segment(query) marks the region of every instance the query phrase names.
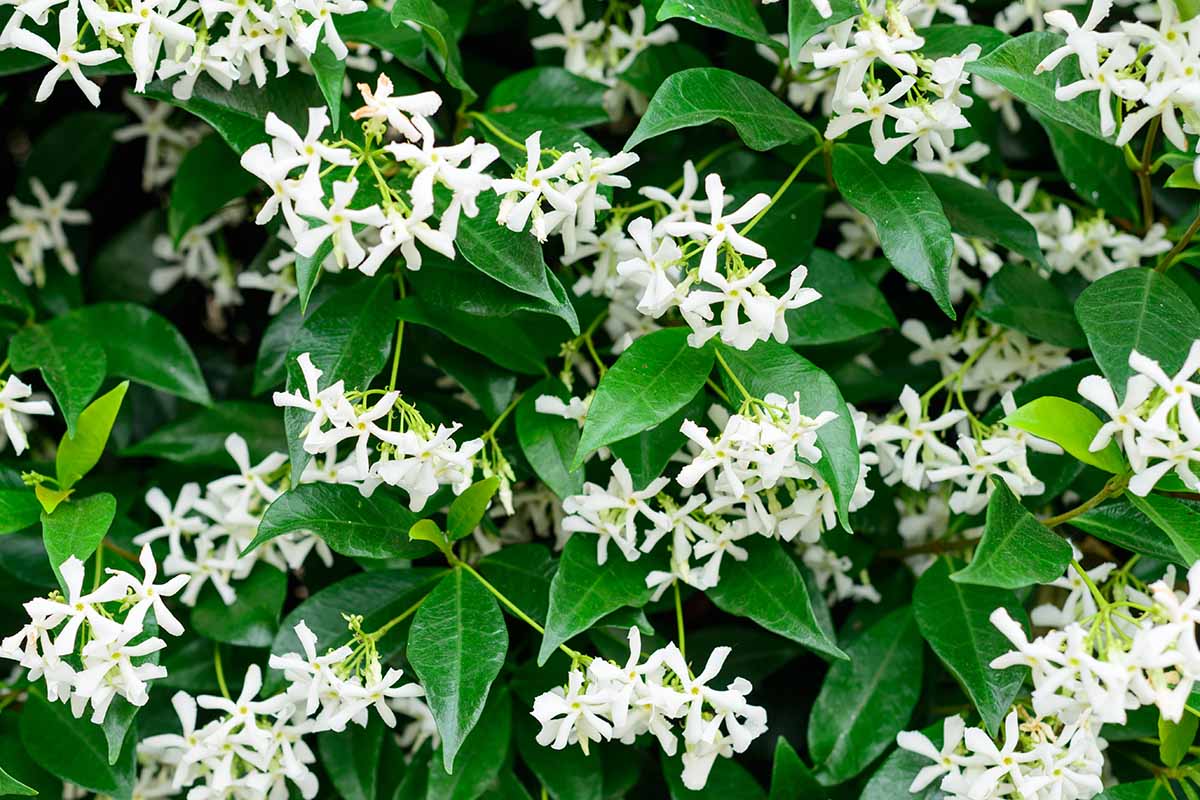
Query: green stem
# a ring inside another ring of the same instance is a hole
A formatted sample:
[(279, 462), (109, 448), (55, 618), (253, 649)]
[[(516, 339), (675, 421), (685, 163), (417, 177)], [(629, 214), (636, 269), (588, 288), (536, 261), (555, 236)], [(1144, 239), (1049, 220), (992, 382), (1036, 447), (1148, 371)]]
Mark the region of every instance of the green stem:
[(484, 114), (472, 111), (467, 114), (468, 117), (479, 122), (495, 136), (503, 142), (523, 152), (526, 149), (524, 144), (513, 139), (502, 131)]
[(231, 699), (223, 672), (223, 667), (220, 652), (220, 645), (214, 642), (214, 666), (218, 685), (222, 695), (226, 700)]
[(398, 624), (414, 614), (428, 597), (430, 593), (427, 593), (396, 617), (390, 620), (379, 628), (367, 636), (373, 641), (377, 641)]
[(675, 610), (676, 614), (678, 647), (681, 655), (686, 661), (685, 638), (685, 629), (681, 598), (681, 594), (678, 580), (673, 582)]
[(487, 439), (494, 436), (499, 427), (515, 408), (523, 396), (521, 392), (516, 395), (508, 405), (496, 419), (481, 438)]
[(1164, 273), (1173, 265), (1174, 261), (1186, 248), (1200, 230), (1200, 215), (1198, 215), (1185, 232), (1181, 238), (1159, 263), (1155, 268), (1156, 272)]
[(727, 404), (732, 405), (732, 402), (727, 393), (709, 377), (710, 378), (706, 378), (706, 384)]
[(1060, 514), (1041, 520), (1041, 524), (1048, 528), (1053, 528), (1084, 513), (1098, 505), (1110, 497), (1120, 494), (1128, 486), (1129, 475), (1114, 476), (1107, 482), (1103, 488), (1092, 497), (1078, 506)]
[(767, 206), (751, 219), (739, 233), (745, 236), (766, 215), (794, 181), (810, 160), (824, 149), (823, 144), (819, 146), (804, 156), (780, 186), (771, 198)]
[(1141, 199), (1142, 221), (1142, 232), (1144, 236), (1153, 225), (1154, 210), (1150, 172), (1153, 149), (1160, 125), (1160, 117), (1155, 117), (1149, 126), (1137, 175)]
[(1071, 564), (1088, 588), (1093, 597), (1096, 601), (1099, 608), (1102, 611), (1107, 608), (1109, 604), (1093, 581), (1082, 566), (1077, 560), (1072, 559)]
[(748, 401), (754, 398), (747, 390), (734, 373), (725, 360), (719, 349), (715, 349), (714, 352), (717, 361), (742, 395), (744, 399)]

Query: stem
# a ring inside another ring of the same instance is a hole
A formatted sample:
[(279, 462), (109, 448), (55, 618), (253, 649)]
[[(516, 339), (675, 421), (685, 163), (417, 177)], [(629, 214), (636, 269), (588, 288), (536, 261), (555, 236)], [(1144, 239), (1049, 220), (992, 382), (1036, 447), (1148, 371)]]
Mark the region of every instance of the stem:
[(1150, 171), (1153, 149), (1160, 125), (1160, 118), (1156, 117), (1151, 121), (1143, 148), (1140, 169), (1136, 172), (1137, 176), (1141, 198), (1142, 226), (1143, 236), (1152, 226), (1154, 212)]
[(503, 142), (523, 152), (526, 149), (524, 144), (513, 139), (502, 131), (483, 113), (471, 111), (467, 115), (468, 117), (479, 122), (495, 136)]
[(709, 377), (710, 378), (706, 378), (706, 384), (727, 404), (732, 405), (732, 402), (727, 393)]
[(739, 233), (745, 235), (766, 215), (790, 186), (809, 161), (824, 149), (823, 144), (819, 146), (804, 156), (780, 186), (771, 198), (767, 206), (751, 219)]
[(752, 400), (753, 398), (731, 369), (725, 360), (719, 349), (715, 349), (714, 352), (717, 361), (740, 392), (745, 400)]
[(513, 411), (522, 397), (522, 393), (518, 393), (487, 430), (481, 438), (487, 439), (493, 436), (504, 421)]
[(1053, 528), (1086, 512), (1110, 497), (1117, 495), (1124, 491), (1129, 479), (1128, 475), (1115, 476), (1106, 483), (1104, 487), (1091, 498), (1074, 508), (1055, 516), (1041, 520), (1041, 524), (1048, 528)]
[(93, 584), (93, 592), (97, 591), (102, 581), (104, 558), (103, 560), (104, 547), (98, 547), (95, 553), (95, 564)]
[[(404, 328), (404, 321), (402, 317), (397, 321), (396, 336), (389, 382), (387, 392), (394, 391), (397, 381), (399, 360), (402, 348)], [(402, 275), (397, 275), (397, 282), (400, 299), (405, 299), (405, 287)], [(388, 410), (387, 427), (390, 432), (395, 407)]]
[(105, 548), (124, 559), (134, 564), (139, 563), (139, 559), (138, 555), (117, 545), (106, 537), (101, 543), (102, 548)]
[(673, 583), (677, 628), (677, 633), (678, 647), (681, 655), (686, 661), (685, 640), (685, 630), (681, 599), (681, 596), (678, 579)]
[(1164, 273), (1172, 266), (1174, 261), (1186, 248), (1200, 230), (1200, 215), (1198, 215), (1185, 232), (1181, 238), (1159, 263), (1155, 268), (1156, 272)]
[(1077, 560), (1072, 559), (1071, 564), (1088, 588), (1093, 597), (1096, 601), (1100, 610), (1107, 608), (1109, 604), (1093, 581), (1082, 566)]
[[(545, 635), (545, 628), (517, 606), (469, 564), (457, 558), (452, 556), (454, 565), (463, 569), (473, 576), (516, 616), (536, 630), (540, 634)], [(561, 643), (558, 648), (571, 658), (574, 663), (588, 660), (585, 655)]]
[(604, 377), (607, 371), (607, 367), (599, 356), (594, 344), (591, 333), (590, 332), (583, 337), (585, 346), (590, 356), (597, 367), (600, 379)]
[(220, 652), (220, 645), (215, 643), (214, 646), (214, 666), (219, 688), (223, 697), (227, 700), (231, 698), (224, 676), (222, 662)]
[(367, 635), (374, 641), (378, 641), (392, 628), (414, 614), (425, 600), (429, 597), (429, 593), (427, 593), (396, 617), (390, 620), (375, 631)]

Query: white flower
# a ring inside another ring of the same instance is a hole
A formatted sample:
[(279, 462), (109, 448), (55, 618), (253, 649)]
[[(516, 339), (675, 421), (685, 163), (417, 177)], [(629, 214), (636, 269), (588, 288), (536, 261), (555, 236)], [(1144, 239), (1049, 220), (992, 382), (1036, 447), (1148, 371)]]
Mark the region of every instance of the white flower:
[(357, 84), (364, 100), (364, 105), (352, 113), (352, 119), (376, 119), (385, 120), (409, 140), (415, 141), (422, 136), (415, 123), (435, 114), (441, 106), (441, 97), (434, 92), (424, 92), (407, 96), (392, 96), (394, 85), (386, 74), (380, 73), (374, 90), (367, 84)]
[(26, 434), (18, 415), (53, 415), (53, 409), (46, 400), (28, 400), (32, 393), (32, 389), (15, 375), (11, 375), (0, 389), (0, 416), (7, 438), (11, 442), (16, 455), (22, 454), (28, 445)]
[(740, 234), (734, 227), (748, 221), (770, 204), (770, 197), (764, 193), (756, 194), (735, 211), (725, 214), (725, 190), (720, 176), (714, 173), (705, 178), (705, 189), (708, 200), (710, 220), (705, 223), (694, 221), (679, 221), (663, 225), (664, 232), (672, 236), (693, 236), (703, 239), (706, 243), (700, 262), (700, 278), (709, 282), (717, 273), (717, 254), (726, 242), (738, 253), (762, 259), (767, 255), (765, 248)]
[(59, 42), (57, 46), (50, 45), (45, 39), (27, 30), (19, 29), (11, 32), (9, 41), (16, 47), (40, 55), (54, 62), (54, 66), (43, 77), (35, 99), (40, 102), (48, 98), (64, 73), (68, 74), (93, 106), (99, 106), (100, 87), (82, 73), (81, 66), (92, 66), (109, 62), (119, 57), (117, 52), (109, 48), (93, 51), (82, 51), (76, 48), (79, 37), (78, 16), (79, 6), (76, 0), (72, 0), (58, 13), (58, 28)]

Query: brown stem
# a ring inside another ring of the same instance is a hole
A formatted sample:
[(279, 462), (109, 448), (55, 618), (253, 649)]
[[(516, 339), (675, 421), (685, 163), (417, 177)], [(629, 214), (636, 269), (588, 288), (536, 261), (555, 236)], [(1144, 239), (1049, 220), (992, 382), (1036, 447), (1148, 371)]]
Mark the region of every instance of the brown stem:
[(1141, 200), (1142, 222), (1142, 234), (1145, 235), (1153, 225), (1154, 210), (1150, 170), (1154, 144), (1159, 130), (1160, 119), (1155, 116), (1149, 127), (1143, 148), (1140, 166), (1136, 173), (1139, 185)]

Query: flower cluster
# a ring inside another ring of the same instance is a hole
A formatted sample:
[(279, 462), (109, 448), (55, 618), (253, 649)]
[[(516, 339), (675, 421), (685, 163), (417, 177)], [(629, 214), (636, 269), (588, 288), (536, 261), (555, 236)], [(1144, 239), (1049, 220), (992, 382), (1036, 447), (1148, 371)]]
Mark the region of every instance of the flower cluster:
[[(354, 627), (358, 647), (345, 646), (319, 655), (316, 637), (302, 621), (293, 628), (304, 652), (270, 656), (270, 668), (281, 670), (289, 683), (286, 691), (258, 700), (263, 683), (259, 666), (248, 667), (238, 698), (204, 695), (194, 698), (180, 691), (171, 699), (182, 727), (181, 733), (153, 735), (139, 742), (138, 755), (143, 765), (141, 783), (155, 786), (167, 797), (189, 787), (188, 796), (221, 797), (287, 797), (289, 781), (306, 800), (318, 794), (318, 777), (308, 766), (317, 760), (302, 737), (321, 731), (342, 731), (350, 721), (365, 727), (372, 708), (390, 728), (398, 721), (389, 703), (412, 703), (424, 693), (421, 687), (412, 683), (397, 686), (404, 672), (391, 668), (384, 673), (371, 636)], [(198, 726), (198, 709), (218, 712), (218, 716)]]
[(743, 678), (737, 678), (721, 690), (712, 685), (732, 649), (728, 647), (714, 648), (701, 673), (693, 676), (680, 650), (672, 643), (642, 659), (641, 636), (636, 627), (629, 630), (630, 655), (624, 666), (601, 658), (589, 659), (585, 669), (573, 668), (566, 684), (536, 697), (531, 714), (542, 726), (536, 738), (539, 744), (560, 750), (576, 742), (586, 754), (591, 741), (618, 740), (628, 745), (644, 733), (653, 734), (668, 757), (677, 753), (678, 739), (674, 725), (681, 720), (684, 745), (682, 781), (691, 790), (703, 789), (716, 758), (744, 752), (752, 741), (767, 730), (765, 709), (745, 701), (753, 686)]
[(562, 31), (535, 37), (530, 44), (536, 49), (560, 49), (564, 51), (563, 66), (568, 71), (609, 87), (604, 96), (604, 105), (613, 121), (620, 119), (628, 102), (639, 116), (646, 109), (647, 97), (619, 78), (647, 48), (675, 41), (679, 36), (674, 27), (668, 24), (646, 31), (646, 8), (639, 4), (629, 8), (621, 6), (606, 12), (604, 20), (587, 21), (582, 0), (520, 0), (527, 9), (536, 4), (541, 16), (554, 18)]
[(194, 605), (204, 585), (211, 584), (225, 604), (232, 604), (237, 596), (235, 583), (245, 579), (260, 561), (283, 571), (299, 568), (314, 549), (326, 564), (332, 563), (332, 554), (322, 540), (309, 532), (301, 531), (274, 538), (248, 552), (244, 552), (255, 536), (264, 511), (281, 493), (280, 485), (286, 473), (287, 456), (274, 452), (257, 464), (252, 464), (245, 440), (239, 434), (230, 434), (225, 441), (226, 449), (239, 471), (212, 481), (202, 491), (198, 483), (188, 483), (182, 487), (174, 503), (156, 486), (146, 493), (146, 504), (159, 518), (161, 524), (138, 535), (134, 540), (139, 546), (165, 539), (169, 550), (162, 567), (167, 574), (188, 576), (180, 599), (186, 605)]
[[(143, 547), (139, 559), (143, 574), (140, 579), (123, 570), (107, 570), (109, 577), (89, 592), (84, 592), (85, 566), (79, 559), (71, 555), (58, 568), (65, 594), (57, 592), (23, 604), (30, 620), (16, 633), (0, 641), (0, 657), (15, 661), (28, 671), (29, 681), (43, 679), (48, 700), (69, 703), (76, 718), (91, 704), (91, 722), (102, 725), (114, 699), (119, 697), (137, 707), (149, 702), (148, 682), (168, 675), (166, 669), (156, 664), (156, 653), (165, 647), (165, 642), (153, 634), (157, 628), (178, 637), (184, 629), (163, 601), (179, 592), (188, 579), (179, 576), (157, 585), (157, 565), (149, 547)], [(153, 622), (147, 628), (147, 614), (153, 610)]]
[[(46, 100), (61, 77), (68, 75), (93, 105), (99, 105), (100, 87), (82, 70), (122, 58), (122, 54), (107, 44), (119, 44), (135, 76), (135, 90), (142, 93), (153, 78), (173, 82), (172, 93), (178, 99), (189, 99), (200, 76), (204, 74), (226, 89), (252, 80), (261, 88), (272, 70), (277, 78), (288, 73), (292, 62), (306, 65), (321, 41), (340, 59), (349, 53), (337, 32), (334, 17), (368, 9), (363, 0), (285, 0), (245, 3), (204, 0), (198, 4), (179, 0), (74, 0), (46, 2), (39, 0), (17, 0), (11, 17), (0, 34), (0, 49), (13, 47), (45, 57), (54, 64), (41, 81), (36, 100)], [(51, 10), (57, 6), (57, 42), (51, 42), (25, 25), (46, 26)], [(86, 42), (99, 40), (99, 49), (84, 49)], [(85, 21), (81, 30), (79, 17), (81, 10)]]
[[(423, 418), (418, 409), (402, 399), (399, 391), (386, 391), (372, 404), (368, 405), (368, 392), (346, 392), (343, 381), (337, 381), (322, 389), (319, 383), (322, 374), (306, 352), (297, 358), (305, 383), (305, 391), (275, 392), (274, 401), (277, 406), (295, 408), (312, 415), (301, 431), (305, 452), (324, 457), (322, 466), (311, 462), (306, 473), (314, 481), (354, 484), (367, 497), (381, 484), (401, 487), (408, 493), (412, 510), (419, 511), (440, 486), (447, 485), (458, 495), (471, 485), (475, 458), (484, 448), (483, 439), (473, 439), (459, 445), (452, 437), (461, 428), (460, 424), (440, 425), (435, 429)], [(353, 443), (353, 453), (339, 461), (339, 446)], [(398, 430), (391, 430), (393, 416), (398, 420)]]
[(1066, 576), (1052, 584), (1068, 592), (1061, 605), (1047, 603), (1033, 610), (1033, 623), (1050, 631), (1032, 639), (1004, 608), (995, 609), (990, 619), (1016, 649), (991, 661), (992, 668), (1030, 667), (1032, 679), (1031, 711), (1015, 708), (1006, 719), (1004, 743), (999, 747), (979, 728), (965, 729), (960, 717), (947, 720), (941, 749), (920, 734), (906, 731), (897, 738), (900, 746), (934, 759), (938, 763), (921, 771), (911, 788), (915, 792), (941, 777), (941, 789), (953, 798), (981, 800), (1011, 796), (1087, 800), (1102, 791), (1103, 741), (1099, 736), (1102, 724), (1125, 724), (1128, 711), (1152, 704), (1165, 720), (1179, 722), (1200, 670), (1200, 653), (1196, 641), (1196, 624), (1200, 617), (1200, 565), (1188, 572), (1189, 591), (1185, 594), (1174, 590), (1174, 568), (1148, 587), (1110, 562), (1085, 571), (1075, 560)]
[(1193, 343), (1184, 362), (1174, 376), (1167, 374), (1157, 362), (1133, 350), (1128, 361), (1133, 373), (1127, 381), (1122, 397), (1118, 398), (1113, 386), (1104, 378), (1094, 375), (1083, 378), (1078, 387), (1079, 394), (1100, 408), (1111, 419), (1098, 430), (1089, 447), (1093, 451), (1101, 450), (1115, 441), (1124, 453), (1134, 473), (1129, 482), (1129, 491), (1144, 497), (1172, 471), (1188, 490), (1200, 492), (1200, 480), (1192, 470), (1192, 463), (1200, 460), (1200, 421), (1194, 405), (1195, 398), (1200, 396), (1200, 384), (1195, 379), (1200, 366), (1200, 340)]
[(42, 286), (45, 282), (46, 253), (54, 253), (60, 265), (71, 275), (78, 274), (78, 263), (67, 239), (64, 225), (79, 225), (89, 223), (92, 219), (86, 210), (68, 208), (77, 188), (74, 182), (63, 182), (55, 196), (51, 196), (37, 177), (31, 179), (29, 187), (36, 201), (36, 205), (23, 203), (15, 197), (8, 197), (8, 206), (12, 221), (10, 225), (0, 230), (0, 243), (11, 243), (13, 268), (21, 282), (27, 285)]
[(185, 154), (202, 139), (208, 128), (202, 124), (185, 124), (175, 128), (169, 123), (175, 108), (168, 103), (151, 101), (127, 90), (122, 97), (122, 103), (136, 116), (136, 121), (113, 132), (114, 141), (124, 143), (145, 139), (142, 178), (142, 190), (150, 191), (170, 183), (174, 177)]
[(156, 293), (164, 294), (181, 281), (197, 281), (210, 290), (213, 303), (219, 308), (239, 305), (242, 300), (237, 288), (244, 284), (243, 274), (236, 274), (234, 265), (222, 248), (215, 247), (211, 238), (224, 228), (240, 221), (244, 213), (241, 207), (235, 205), (222, 210), (209, 219), (188, 229), (176, 245), (166, 233), (156, 236), (152, 244), (152, 254), (164, 264), (151, 271), (148, 284)]
[[(783, 282), (765, 248), (745, 235), (771, 205), (771, 197), (758, 193), (734, 210), (726, 210), (730, 200), (720, 176), (712, 172), (704, 180), (705, 200), (695, 199), (700, 177), (689, 160), (677, 191), (649, 186), (638, 189), (656, 213), (656, 220), (639, 216), (628, 223), (626, 236), (616, 217), (602, 236), (585, 239), (577, 252), (568, 256), (569, 263), (594, 256), (592, 272), (574, 285), (575, 294), (590, 293), (610, 298), (610, 323), (605, 324), (620, 348), (628, 340), (647, 331), (646, 323), (676, 309), (694, 332), (688, 342), (697, 348), (714, 337), (737, 349), (749, 349), (755, 342), (771, 339), (787, 341), (786, 313), (820, 299), (820, 293), (803, 285), (808, 269), (797, 265)], [(746, 257), (759, 260), (753, 267), (745, 263)]]

